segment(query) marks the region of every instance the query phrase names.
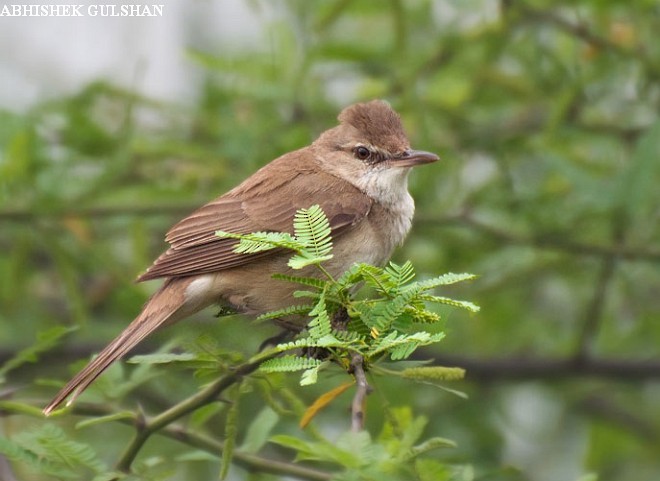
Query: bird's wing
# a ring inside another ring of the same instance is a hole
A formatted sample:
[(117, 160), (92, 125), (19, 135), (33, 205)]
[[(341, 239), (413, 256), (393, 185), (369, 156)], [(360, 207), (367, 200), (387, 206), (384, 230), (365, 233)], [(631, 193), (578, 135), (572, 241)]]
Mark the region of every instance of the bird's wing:
[(294, 216), (297, 210), (319, 204), (329, 219), (333, 240), (365, 217), (371, 208), (370, 198), (348, 182), (305, 165), (305, 151), (298, 151), (287, 156), (296, 155), (295, 160), (281, 158), (263, 168), (235, 189), (200, 208), (174, 226), (165, 237), (170, 246), (137, 281), (143, 281), (163, 277), (176, 277), (212, 273), (246, 264), (273, 254), (273, 250), (252, 254), (236, 254), (233, 250), (237, 240), (216, 237), (215, 232), (219, 230), (235, 233), (248, 233), (260, 231), (292, 232)]

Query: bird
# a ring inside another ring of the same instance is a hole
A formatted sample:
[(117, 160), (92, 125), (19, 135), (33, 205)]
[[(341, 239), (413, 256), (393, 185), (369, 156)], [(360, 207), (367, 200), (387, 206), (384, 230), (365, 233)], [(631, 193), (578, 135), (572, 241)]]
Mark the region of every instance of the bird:
[(216, 231), (244, 234), (263, 231), (292, 232), (294, 215), (300, 209), (319, 204), (329, 220), (333, 245), (333, 257), (323, 265), (332, 276), (339, 276), (355, 263), (385, 264), (410, 231), (415, 207), (408, 189), (408, 177), (412, 167), (437, 161), (439, 157), (434, 153), (412, 149), (398, 114), (386, 101), (377, 99), (348, 106), (339, 113), (337, 125), (323, 132), (310, 145), (282, 155), (261, 168), (233, 189), (204, 205), (174, 225), (167, 233), (165, 239), (169, 246), (136, 281), (164, 279), (162, 286), (147, 301), (139, 315), (87, 365), (66, 384), (43, 410), (47, 416), (65, 402), (69, 405), (106, 369), (156, 330), (179, 321), (211, 305), (222, 305), (252, 317), (293, 305), (294, 284), (273, 278), (274, 273), (292, 274), (287, 262), (291, 254), (278, 249), (246, 255), (233, 252), (237, 240), (216, 236)]

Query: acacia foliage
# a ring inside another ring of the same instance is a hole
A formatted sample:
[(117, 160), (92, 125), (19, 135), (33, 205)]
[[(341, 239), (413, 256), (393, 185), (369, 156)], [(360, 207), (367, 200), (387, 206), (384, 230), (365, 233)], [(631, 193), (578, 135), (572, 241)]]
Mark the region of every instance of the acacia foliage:
[[(659, 298), (658, 162), (659, 58), (657, 2), (648, 0), (552, 2), (548, 0), (375, 2), (338, 0), (326, 2), (280, 1), (281, 16), (268, 25), (263, 43), (256, 46), (198, 45), (187, 56), (204, 72), (197, 103), (185, 107), (147, 97), (99, 80), (72, 94), (36, 105), (27, 113), (0, 111), (0, 246), (0, 322), (3, 362), (34, 342), (43, 347), (62, 333), (48, 331), (59, 324), (79, 329), (48, 356), (40, 347), (22, 359), (42, 359), (37, 365), (15, 361), (3, 373), (15, 399), (45, 399), (56, 387), (35, 381), (56, 376), (60, 387), (72, 361), (84, 358), (117, 333), (139, 309), (152, 287), (127, 283), (164, 248), (158, 237), (177, 219), (232, 186), (278, 154), (298, 148), (333, 123), (339, 109), (354, 100), (384, 97), (401, 113), (414, 146), (439, 153), (443, 160), (410, 176), (417, 209), (414, 231), (394, 262), (411, 259), (422, 277), (449, 270), (480, 273), (480, 282), (452, 288), (452, 296), (471, 298), (484, 309), (478, 316), (464, 317), (456, 310), (448, 317), (449, 335), (427, 355), (441, 363), (470, 366), (461, 387), (471, 399), (439, 396), (434, 388), (400, 389), (399, 378), (378, 388), (390, 402), (426, 414), (428, 433), (452, 437), (459, 445), (450, 457), (475, 464), (478, 473), (530, 479), (576, 479), (593, 471), (602, 481), (654, 481), (658, 476), (657, 354)], [(198, 381), (176, 367), (186, 360), (164, 357), (167, 377), (152, 365), (118, 366), (100, 379), (88, 396), (91, 401), (140, 403), (152, 413), (184, 391), (193, 392)], [(195, 345), (221, 367), (237, 362), (237, 353), (214, 358), (210, 353), (229, 347), (246, 354), (272, 333), (267, 325), (245, 329), (245, 324), (230, 318), (219, 326), (190, 323), (170, 330), (144, 349), (148, 353), (175, 337), (184, 348)], [(194, 480), (217, 474), (201, 457), (174, 466), (179, 449), (153, 438), (157, 455), (143, 459), (144, 469), (183, 470)], [(316, 385), (301, 391), (295, 379), (274, 385), (279, 395), (271, 404), (276, 412), (295, 412), (299, 399), (281, 400), (294, 392), (309, 406), (319, 393)], [(113, 460), (127, 439), (125, 432), (108, 424), (74, 432), (76, 439), (102, 440)], [(44, 421), (24, 415), (3, 420), (3, 433), (34, 432)], [(238, 417), (249, 418), (262, 406), (245, 395)], [(207, 417), (222, 425), (221, 406), (194, 417), (193, 424)], [(337, 403), (323, 413), (334, 419), (346, 418)], [(373, 408), (367, 422), (381, 427), (385, 421)], [(139, 118), (159, 119), (158, 124), (141, 125)], [(55, 419), (70, 432), (72, 419)], [(278, 421), (293, 430), (294, 417)]]

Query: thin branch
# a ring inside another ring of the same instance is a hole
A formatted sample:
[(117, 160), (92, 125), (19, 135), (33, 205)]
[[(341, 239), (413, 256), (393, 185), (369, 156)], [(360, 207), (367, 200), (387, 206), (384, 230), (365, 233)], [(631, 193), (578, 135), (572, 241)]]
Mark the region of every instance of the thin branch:
[[(250, 471), (255, 471), (287, 476), (305, 480), (318, 481), (326, 481), (331, 479), (333, 475), (328, 473), (286, 462), (269, 459), (235, 450), (232, 452), (232, 462)], [(160, 432), (160, 434), (205, 451), (217, 456), (221, 454), (224, 448), (224, 442), (188, 430), (181, 426), (175, 425), (169, 425)]]
[(30, 222), (37, 219), (58, 219), (68, 217), (80, 217), (101, 218), (123, 216), (145, 216), (168, 215), (185, 215), (190, 213), (200, 206), (203, 202), (195, 203), (132, 206), (113, 206), (81, 207), (66, 206), (60, 210), (44, 211), (38, 211), (27, 209), (22, 209), (6, 210), (0, 211), (0, 220), (19, 222)]
[(367, 381), (364, 369), (364, 358), (359, 354), (354, 352), (351, 362), (351, 369), (356, 381), (356, 392), (353, 399), (351, 407), (351, 428), (353, 432), (358, 432), (364, 429), (365, 412), (364, 411), (366, 399), (367, 395), (372, 391)]
[[(577, 255), (584, 255), (601, 257), (615, 255), (623, 260), (632, 261), (647, 261), (660, 262), (660, 250), (627, 248), (619, 246), (610, 246), (582, 243), (568, 239), (542, 236), (527, 236), (489, 225), (478, 220), (467, 214), (461, 214), (444, 217), (431, 216), (422, 214), (415, 217), (415, 225), (428, 226), (438, 226), (455, 225), (472, 228), (494, 239), (512, 244), (531, 245), (536, 247), (562, 251)], [(201, 203), (174, 205), (168, 204), (147, 206), (101, 207), (80, 208), (45, 212), (39, 212), (28, 210), (10, 210), (0, 211), (0, 220), (19, 222), (30, 222), (37, 219), (58, 219), (68, 217), (86, 217), (97, 218), (123, 216), (156, 216), (185, 215), (197, 208)]]
[[(597, 377), (617, 381), (642, 381), (660, 379), (660, 359), (639, 359), (591, 358), (584, 360), (577, 360), (570, 356), (552, 358), (511, 356), (504, 358), (480, 358), (451, 354), (437, 354), (429, 349), (414, 355), (415, 359), (424, 360), (435, 358), (438, 365), (450, 366), (455, 365), (469, 369), (468, 378), (479, 380), (483, 379), (500, 380), (533, 379), (541, 381), (566, 377), (575, 378)], [(44, 366), (54, 362), (67, 363), (87, 357), (99, 351), (102, 346), (92, 345), (78, 346), (65, 346), (55, 349), (42, 356), (38, 365), (26, 364), (15, 369), (9, 375), (11, 381), (23, 380), (32, 376), (31, 370), (36, 370), (43, 375)], [(0, 350), (0, 365), (17, 354), (18, 350)], [(151, 352), (149, 345), (136, 347), (135, 354)]]
[(519, 9), (530, 21), (540, 23), (545, 23), (553, 26), (578, 39), (599, 49), (606, 50), (625, 57), (634, 57), (643, 64), (650, 76), (654, 78), (660, 77), (660, 71), (657, 66), (649, 56), (642, 46), (634, 46), (628, 47), (615, 42), (606, 37), (597, 34), (591, 30), (587, 24), (583, 23), (573, 23), (555, 12), (550, 10), (545, 10), (535, 9), (520, 2), (517, 5)]
[[(590, 357), (593, 344), (598, 333), (602, 321), (607, 291), (614, 278), (618, 259), (615, 255), (603, 258), (601, 269), (597, 279), (592, 297), (587, 306), (578, 339), (575, 353), (576, 359), (583, 359)], [(618, 244), (622, 244), (623, 234), (621, 228), (617, 227), (613, 237), (613, 241)]]
[(173, 406), (169, 409), (149, 420), (136, 424), (136, 434), (117, 463), (117, 470), (128, 472), (133, 462), (148, 439), (155, 433), (163, 429), (175, 421), (205, 405), (215, 401), (220, 393), (254, 371), (266, 360), (272, 358), (276, 354), (266, 354), (257, 357), (239, 366), (232, 372), (226, 375), (202, 390)]
[[(590, 377), (599, 378), (615, 381), (625, 381), (636, 382), (660, 379), (660, 359), (639, 360), (594, 358), (578, 359), (573, 357), (563, 358), (514, 357), (498, 358), (481, 358), (457, 355), (434, 355), (434, 364), (442, 366), (459, 366), (466, 369), (466, 380), (480, 382), (493, 382), (531, 380), (539, 380), (543, 381)], [(429, 354), (425, 357), (421, 354), (416, 354), (415, 359), (429, 359)]]
[[(238, 465), (249, 471), (265, 472), (310, 481), (328, 481), (333, 478), (333, 474), (282, 461), (269, 459), (236, 450), (232, 453), (234, 462)], [(156, 434), (172, 439), (207, 452), (217, 457), (221, 455), (224, 448), (224, 442), (219, 440), (191, 431), (180, 425), (170, 424), (157, 432)], [(82, 402), (76, 404), (70, 412), (74, 415), (96, 417), (106, 416), (115, 413), (115, 410), (101, 405)], [(138, 414), (132, 417), (118, 418), (113, 422), (134, 426), (137, 421)], [(11, 411), (6, 407), (0, 412), (3, 416), (15, 414), (25, 414), (20, 411)], [(36, 406), (41, 406), (43, 402), (38, 402)]]
[(470, 228), (493, 239), (509, 244), (522, 245), (528, 245), (540, 248), (565, 252), (571, 254), (598, 257), (617, 257), (622, 260), (633, 261), (645, 261), (660, 262), (660, 250), (645, 249), (641, 248), (637, 249), (616, 245), (607, 245), (589, 244), (553, 236), (541, 235), (528, 236), (514, 232), (510, 229), (506, 229), (490, 225), (479, 220), (467, 213), (462, 213), (452, 216), (442, 217), (418, 215), (415, 222), (419, 225), (440, 227), (451, 226)]

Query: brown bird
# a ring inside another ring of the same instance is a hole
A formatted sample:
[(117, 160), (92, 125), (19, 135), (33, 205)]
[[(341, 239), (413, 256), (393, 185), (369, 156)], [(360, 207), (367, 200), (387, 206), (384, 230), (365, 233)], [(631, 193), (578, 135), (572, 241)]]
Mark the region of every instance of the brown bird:
[[(414, 202), (407, 189), (407, 179), (411, 167), (436, 161), (438, 157), (434, 153), (412, 150), (397, 113), (384, 100), (350, 105), (338, 115), (339, 125), (324, 132), (309, 146), (286, 154), (269, 163), (232, 190), (200, 208), (171, 228), (165, 237), (170, 246), (137, 281), (165, 278), (164, 284), (149, 300), (138, 317), (93, 360), (66, 385), (43, 410), (48, 415), (70, 396), (69, 404), (112, 363), (124, 355), (158, 328), (178, 321), (212, 304), (229, 306), (241, 312), (254, 315), (283, 308), (294, 303), (292, 293), (299, 287), (289, 282), (271, 278), (273, 273), (291, 273), (287, 263), (291, 253), (270, 251), (247, 255), (234, 253), (235, 240), (216, 237), (215, 232), (219, 230), (236, 233), (249, 233), (259, 231), (291, 231), (296, 210), (319, 204), (330, 221), (334, 257), (323, 265), (333, 275), (340, 275), (357, 261), (381, 265), (389, 259), (395, 247), (401, 244), (410, 229), (414, 210)], [(316, 275), (311, 270), (301, 275)]]

